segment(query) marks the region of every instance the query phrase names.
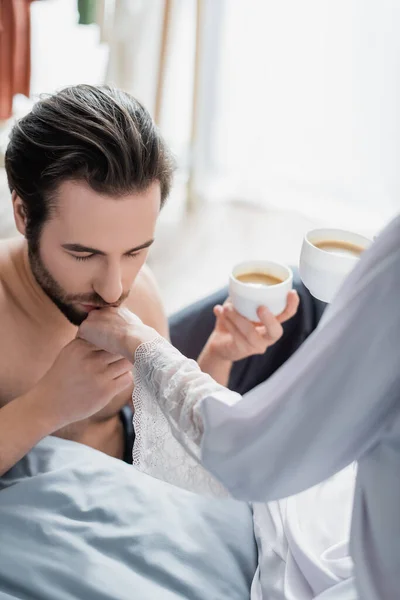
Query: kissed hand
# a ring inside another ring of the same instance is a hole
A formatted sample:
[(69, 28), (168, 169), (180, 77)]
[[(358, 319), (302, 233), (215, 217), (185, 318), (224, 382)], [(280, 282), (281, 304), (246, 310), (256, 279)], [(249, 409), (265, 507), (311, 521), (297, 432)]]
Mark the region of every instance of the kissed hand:
[[(205, 364), (216, 359), (226, 362), (234, 362), (255, 354), (263, 354), (267, 349), (278, 341), (283, 333), (282, 323), (293, 317), (297, 311), (299, 303), (297, 292), (291, 291), (288, 295), (287, 306), (283, 312), (275, 318), (266, 307), (260, 307), (257, 312), (261, 323), (253, 323), (240, 315), (234, 308), (229, 299), (222, 306), (218, 305), (214, 307), (216, 322), (214, 329), (199, 359), (199, 364), (202, 359)], [(126, 308), (108, 308), (92, 311), (81, 325), (78, 331), (78, 337), (84, 339), (95, 346), (112, 354), (122, 356), (133, 363), (136, 349), (143, 343), (153, 340), (158, 335), (155, 330), (147, 326), (135, 315)]]
[(91, 311), (88, 316), (79, 328), (77, 335), (97, 347), (113, 354), (125, 357), (132, 363), (134, 362), (134, 355), (138, 346), (153, 339), (158, 336), (157, 332), (153, 329), (143, 324), (142, 320), (123, 306), (118, 308), (107, 308)]

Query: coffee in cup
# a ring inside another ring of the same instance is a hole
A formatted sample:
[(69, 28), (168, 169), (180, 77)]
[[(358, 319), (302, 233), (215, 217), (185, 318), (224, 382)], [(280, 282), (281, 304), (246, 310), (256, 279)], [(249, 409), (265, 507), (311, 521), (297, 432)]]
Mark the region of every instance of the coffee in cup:
[(266, 272), (248, 272), (236, 276), (236, 279), (241, 282), (250, 284), (255, 285), (269, 286), (273, 285), (277, 285), (283, 282), (283, 280), (272, 275)]
[(348, 256), (359, 257), (366, 248), (352, 243), (338, 240), (322, 240), (314, 243), (315, 246), (323, 251), (342, 256)]
[(363, 253), (373, 242), (369, 239), (356, 233), (338, 229), (316, 229), (307, 233), (303, 242), (300, 259), (300, 276), (304, 284), (313, 296), (324, 302), (330, 303), (347, 276), (357, 263)]
[(262, 261), (249, 261), (238, 264), (234, 267), (230, 276), (229, 285), (229, 295), (236, 310), (242, 315), (251, 321), (255, 322), (259, 322), (259, 318), (257, 314), (257, 309), (261, 306), (267, 306), (274, 315), (278, 315), (285, 309), (287, 301), (287, 295), (292, 287), (293, 276), (292, 272), (289, 268), (282, 264), (270, 261)]

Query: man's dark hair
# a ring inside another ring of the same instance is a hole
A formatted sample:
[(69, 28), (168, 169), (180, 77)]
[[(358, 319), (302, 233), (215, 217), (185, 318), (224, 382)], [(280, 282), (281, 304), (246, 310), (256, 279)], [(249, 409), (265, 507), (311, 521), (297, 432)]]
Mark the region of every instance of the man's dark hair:
[(70, 87), (37, 102), (30, 113), (16, 123), (12, 131), (6, 153), (5, 164), (10, 190), (16, 192), (23, 202), (27, 220), (27, 238), (38, 240), (42, 226), (48, 217), (55, 200), (58, 186), (65, 180), (84, 181), (95, 191), (109, 195), (122, 196), (128, 193), (145, 190), (152, 182), (159, 181), (161, 189), (161, 207), (169, 194), (175, 164), (170, 152), (146, 109), (128, 93), (106, 86), (79, 85)]

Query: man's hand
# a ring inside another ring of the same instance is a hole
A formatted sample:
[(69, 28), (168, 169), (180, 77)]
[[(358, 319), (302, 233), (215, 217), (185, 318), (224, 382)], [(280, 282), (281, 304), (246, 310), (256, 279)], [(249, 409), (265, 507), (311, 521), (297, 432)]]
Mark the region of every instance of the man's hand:
[(68, 424), (88, 418), (102, 409), (119, 393), (132, 384), (132, 364), (120, 355), (114, 355), (99, 349), (86, 341), (79, 339), (75, 339), (62, 350), (49, 370), (34, 388), (35, 395), (40, 403), (45, 407), (49, 415), (49, 420), (54, 425), (54, 429), (58, 429)]
[(239, 314), (234, 308), (232, 302), (228, 299), (223, 306), (219, 305), (214, 307), (214, 313), (216, 317), (215, 327), (200, 356), (198, 362), (203, 371), (208, 373), (222, 385), (227, 385), (232, 363), (256, 354), (264, 354), (267, 349), (278, 341), (283, 333), (282, 323), (290, 319), (296, 314), (299, 303), (299, 298), (296, 291), (291, 291), (288, 295), (287, 305), (283, 313), (276, 317), (265, 307), (260, 307), (257, 312), (261, 323), (254, 323)]
[(80, 339), (75, 339), (62, 350), (49, 370), (35, 386), (27, 393), (14, 399), (0, 409), (0, 476), (13, 466), (21, 458), (42, 438), (71, 423), (88, 418), (102, 409), (119, 393), (132, 384), (132, 365), (124, 358), (107, 353)]
[(158, 335), (156, 331), (150, 327), (144, 325), (141, 319), (124, 307), (117, 308), (108, 308), (92, 311), (78, 329), (78, 337), (83, 339), (98, 347), (111, 353), (123, 356), (132, 363), (134, 362), (134, 355), (136, 350), (139, 345), (145, 342), (150, 341)]
[(208, 344), (213, 351), (214, 355), (222, 359), (234, 362), (255, 354), (264, 354), (267, 349), (278, 341), (283, 333), (282, 323), (294, 316), (300, 302), (296, 291), (291, 291), (288, 296), (287, 306), (282, 314), (276, 317), (265, 307), (260, 307), (257, 312), (260, 319), (260, 324), (253, 323), (239, 314), (228, 299), (223, 306), (218, 305), (214, 307), (214, 313), (216, 317), (216, 322), (214, 330), (209, 339)]

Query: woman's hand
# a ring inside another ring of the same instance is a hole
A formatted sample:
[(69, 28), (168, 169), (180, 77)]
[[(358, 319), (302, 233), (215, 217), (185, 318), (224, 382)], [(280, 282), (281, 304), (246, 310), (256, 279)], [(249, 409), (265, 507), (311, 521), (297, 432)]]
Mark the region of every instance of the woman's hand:
[(88, 316), (79, 328), (77, 336), (110, 353), (124, 357), (133, 363), (136, 349), (143, 343), (150, 341), (159, 335), (154, 329), (143, 324), (140, 318), (124, 307), (117, 308), (107, 308), (91, 311)]

